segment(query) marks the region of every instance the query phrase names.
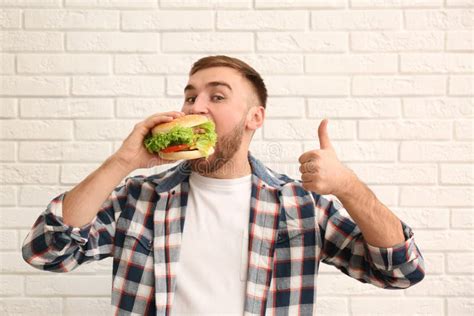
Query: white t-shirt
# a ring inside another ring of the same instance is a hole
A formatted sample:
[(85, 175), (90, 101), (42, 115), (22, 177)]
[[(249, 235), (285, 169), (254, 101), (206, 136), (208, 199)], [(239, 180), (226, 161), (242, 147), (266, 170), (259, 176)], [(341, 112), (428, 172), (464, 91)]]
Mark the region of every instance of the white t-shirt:
[(172, 316), (189, 315), (242, 315), (244, 311), (248, 254), (248, 229), (251, 194), (251, 175), (235, 179), (218, 179), (205, 177), (193, 172), (190, 176), (190, 189), (186, 211), (177, 276), (177, 285), (172, 310)]

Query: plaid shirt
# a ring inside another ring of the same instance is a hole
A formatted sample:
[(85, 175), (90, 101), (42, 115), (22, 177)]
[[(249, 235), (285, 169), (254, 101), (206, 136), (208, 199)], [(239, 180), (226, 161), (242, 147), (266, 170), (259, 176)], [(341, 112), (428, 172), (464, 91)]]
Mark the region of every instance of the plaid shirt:
[[(406, 288), (422, 280), (424, 276), (423, 258), (414, 242), (412, 230), (402, 222), (405, 242), (392, 248), (377, 248), (366, 243), (359, 229), (351, 219), (341, 214), (342, 206), (338, 200), (329, 195), (320, 195), (304, 190), (300, 182), (274, 172), (249, 155), (252, 171), (252, 191), (249, 222), (248, 267), (245, 302), (245, 315), (313, 315), (315, 307), (318, 268), (321, 261), (335, 266), (344, 273), (362, 282), (385, 288)], [(176, 286), (176, 272), (185, 217), (189, 186), (189, 165), (185, 162), (160, 174), (148, 177), (138, 176), (127, 178), (125, 184), (115, 189), (102, 206), (93, 222), (81, 228), (69, 227), (63, 223), (61, 217), (55, 215), (61, 208), (65, 192), (54, 199), (36, 221), (23, 246), (23, 257), (30, 264), (40, 269), (56, 272), (69, 272), (84, 263), (113, 256), (112, 304), (117, 315), (170, 315)]]

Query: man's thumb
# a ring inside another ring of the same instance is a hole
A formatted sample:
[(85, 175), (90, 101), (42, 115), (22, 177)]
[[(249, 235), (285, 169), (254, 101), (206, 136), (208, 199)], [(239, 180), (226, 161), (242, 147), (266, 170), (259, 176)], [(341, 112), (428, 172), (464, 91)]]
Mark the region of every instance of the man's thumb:
[(327, 131), (328, 119), (324, 119), (320, 124), (318, 130), (318, 134), (320, 146), (320, 149), (332, 149), (332, 145), (330, 141), (329, 136)]

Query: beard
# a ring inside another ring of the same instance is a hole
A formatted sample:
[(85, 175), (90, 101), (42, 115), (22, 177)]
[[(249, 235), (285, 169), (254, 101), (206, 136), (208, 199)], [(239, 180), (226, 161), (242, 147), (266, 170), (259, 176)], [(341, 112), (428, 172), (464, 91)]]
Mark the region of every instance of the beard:
[[(191, 170), (200, 174), (203, 175), (215, 173), (219, 170), (223, 172), (233, 167), (231, 161), (231, 160), (240, 148), (242, 142), (245, 125), (245, 115), (243, 118), (227, 135), (219, 136), (214, 153), (206, 159), (207, 158), (202, 158), (191, 160), (189, 161)], [(222, 170), (225, 165), (225, 170)]]

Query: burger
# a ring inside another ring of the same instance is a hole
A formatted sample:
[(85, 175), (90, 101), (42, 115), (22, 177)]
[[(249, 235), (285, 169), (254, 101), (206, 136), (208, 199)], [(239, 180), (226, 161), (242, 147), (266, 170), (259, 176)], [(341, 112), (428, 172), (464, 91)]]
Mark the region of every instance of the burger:
[(172, 121), (155, 126), (151, 131), (149, 136), (145, 138), (144, 145), (150, 153), (157, 153), (162, 158), (168, 160), (194, 159), (208, 156), (214, 154), (214, 149), (217, 139), (214, 123), (205, 116), (201, 115), (187, 115), (177, 118)]

